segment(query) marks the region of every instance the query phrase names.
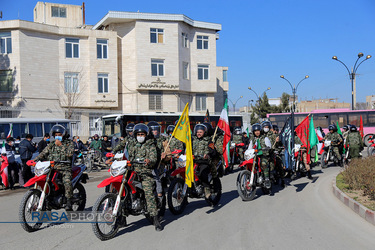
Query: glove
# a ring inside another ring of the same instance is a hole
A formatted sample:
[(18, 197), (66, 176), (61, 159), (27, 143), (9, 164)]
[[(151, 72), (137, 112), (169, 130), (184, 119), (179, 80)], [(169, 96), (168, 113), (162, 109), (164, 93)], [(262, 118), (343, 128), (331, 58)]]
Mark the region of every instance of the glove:
[(35, 166), (36, 164), (37, 163), (33, 160), (28, 160), (26, 163), (26, 165), (31, 166)]

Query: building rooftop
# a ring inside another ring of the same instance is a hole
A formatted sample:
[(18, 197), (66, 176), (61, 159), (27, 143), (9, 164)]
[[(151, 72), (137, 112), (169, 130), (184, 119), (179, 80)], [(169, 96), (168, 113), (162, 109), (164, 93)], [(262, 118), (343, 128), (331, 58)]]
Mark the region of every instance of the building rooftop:
[(113, 11), (109, 11), (98, 23), (94, 25), (93, 29), (98, 29), (109, 24), (114, 23), (129, 22), (139, 20), (167, 21), (179, 21), (184, 22), (192, 27), (208, 29), (219, 31), (222, 29), (221, 24), (205, 22), (200, 21), (196, 21), (182, 14), (171, 14), (149, 13), (131, 12)]

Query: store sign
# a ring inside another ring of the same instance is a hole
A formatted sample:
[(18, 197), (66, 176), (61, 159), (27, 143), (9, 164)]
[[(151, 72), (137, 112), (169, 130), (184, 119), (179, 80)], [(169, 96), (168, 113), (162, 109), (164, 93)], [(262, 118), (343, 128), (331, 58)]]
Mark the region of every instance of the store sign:
[(148, 84), (143, 84), (143, 83), (138, 85), (138, 89), (172, 89), (178, 89), (179, 87), (178, 83), (177, 85), (168, 84), (164, 82), (161, 81), (159, 77), (157, 80)]

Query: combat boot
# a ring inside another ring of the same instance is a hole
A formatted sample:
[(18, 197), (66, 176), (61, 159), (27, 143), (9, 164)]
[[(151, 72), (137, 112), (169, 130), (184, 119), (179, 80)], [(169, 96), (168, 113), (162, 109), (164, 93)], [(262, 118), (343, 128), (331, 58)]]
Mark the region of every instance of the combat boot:
[(162, 231), (163, 229), (163, 227), (160, 223), (158, 216), (154, 216), (153, 219), (154, 224), (156, 232), (157, 231)]
[(308, 179), (312, 180), (313, 178), (311, 174), (311, 170), (309, 170), (308, 172), (307, 170), (307, 175)]

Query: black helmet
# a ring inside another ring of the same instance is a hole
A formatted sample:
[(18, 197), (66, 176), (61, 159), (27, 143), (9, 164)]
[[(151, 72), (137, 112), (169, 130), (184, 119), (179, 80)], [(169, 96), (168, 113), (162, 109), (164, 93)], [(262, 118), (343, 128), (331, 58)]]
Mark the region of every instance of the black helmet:
[[(161, 128), (160, 124), (156, 123), (158, 122), (152, 121), (147, 124), (147, 125), (149, 129), (150, 137), (158, 138), (159, 137), (161, 132)], [(156, 131), (158, 132), (156, 136), (151, 132)]]
[(350, 127), (348, 125), (344, 125), (343, 128), (345, 131), (348, 131)]
[(279, 130), (279, 129), (278, 125), (272, 125), (273, 130), (278, 132)]
[(239, 135), (242, 133), (242, 129), (239, 127), (235, 127), (234, 130), (234, 134)]
[(175, 129), (175, 125), (169, 125), (167, 128), (166, 132), (169, 134), (169, 133), (173, 133), (174, 129)]
[(133, 131), (135, 136), (138, 133), (145, 133), (147, 135), (149, 134), (149, 130), (148, 126), (144, 125), (146, 124), (140, 123), (136, 125), (135, 124)]
[(266, 127), (267, 125), (270, 129), (272, 126), (272, 125), (270, 121), (266, 120), (267, 121), (263, 121), (261, 124), (262, 128)]
[(329, 125), (328, 129), (329, 131), (332, 130), (335, 132), (337, 131), (337, 129), (336, 125), (332, 124), (330, 125)]
[(135, 126), (135, 124), (131, 123), (130, 123), (126, 125), (126, 131), (127, 133), (132, 132), (133, 132), (133, 130)]
[(68, 136), (67, 130), (64, 126), (60, 124), (58, 124), (54, 125), (51, 129), (50, 134), (54, 137), (55, 137), (55, 133), (61, 133), (63, 138), (67, 138)]
[(252, 133), (254, 134), (255, 131), (261, 131), (262, 129), (261, 125), (258, 123), (254, 124), (252, 126)]
[(350, 125), (350, 131), (353, 132), (357, 131), (357, 127), (354, 125)]
[(315, 128), (320, 131), (323, 131), (322, 127), (318, 126)]
[(204, 136), (207, 135), (207, 127), (203, 124), (196, 124), (194, 128), (194, 134), (195, 136), (198, 130), (203, 130), (204, 132)]
[(208, 136), (212, 136), (214, 134), (214, 130), (211, 124), (207, 122), (202, 123), (207, 127), (207, 134)]

